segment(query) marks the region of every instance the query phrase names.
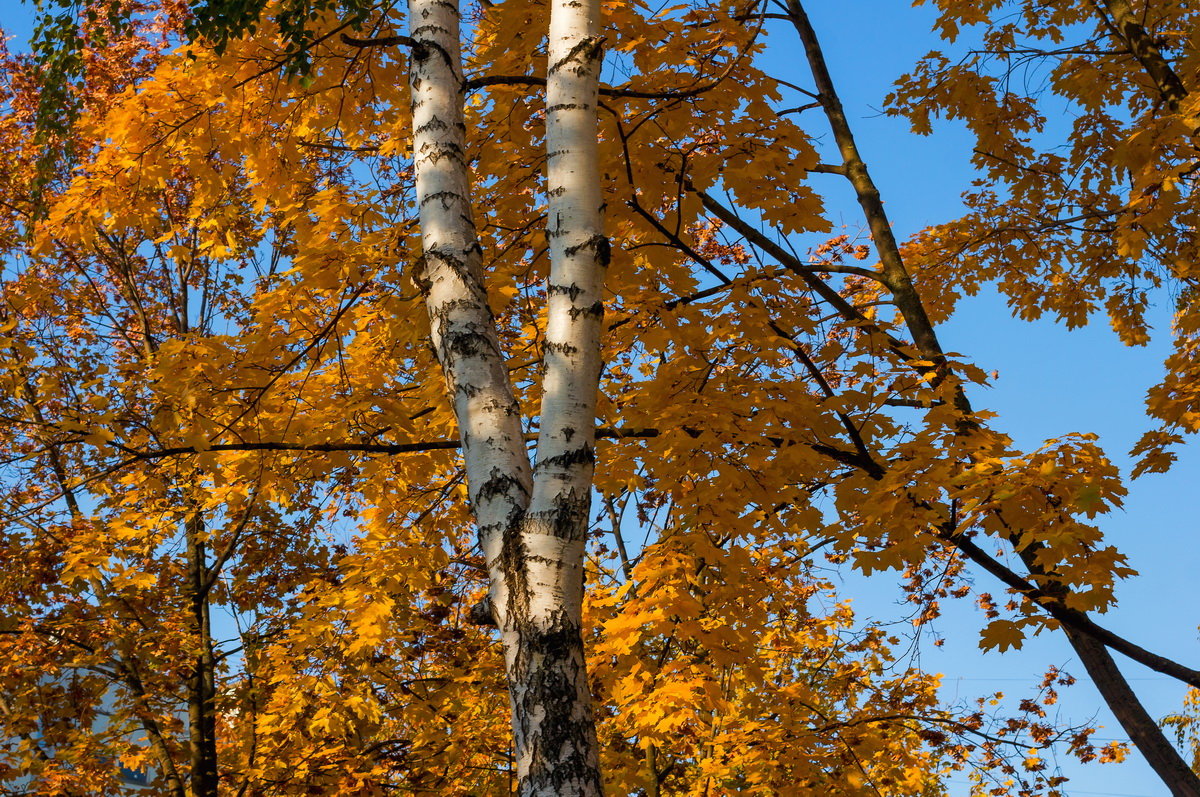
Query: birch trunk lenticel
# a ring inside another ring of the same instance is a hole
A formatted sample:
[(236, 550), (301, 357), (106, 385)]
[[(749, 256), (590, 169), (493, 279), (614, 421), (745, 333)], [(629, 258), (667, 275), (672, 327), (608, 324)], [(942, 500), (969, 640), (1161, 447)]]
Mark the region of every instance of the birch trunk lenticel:
[(466, 163), (458, 4), (444, 0), (410, 0), (413, 149), (424, 260), (414, 277), (425, 295), (435, 352), (443, 368), (459, 425), (471, 504), (489, 574), (489, 604), (504, 645), (512, 711), (515, 759), (521, 795), (601, 795), (595, 730), (584, 663), (581, 626), (584, 548), (593, 473), (596, 395), (599, 377), (603, 274), (609, 246), (602, 233), (595, 118), (600, 59), (597, 4), (560, 3), (552, 12), (547, 127), (551, 269), (547, 320), (546, 369), (536, 470), (531, 468), (522, 433), (520, 412), (508, 379), (494, 319), (488, 306), (480, 247), (472, 212)]

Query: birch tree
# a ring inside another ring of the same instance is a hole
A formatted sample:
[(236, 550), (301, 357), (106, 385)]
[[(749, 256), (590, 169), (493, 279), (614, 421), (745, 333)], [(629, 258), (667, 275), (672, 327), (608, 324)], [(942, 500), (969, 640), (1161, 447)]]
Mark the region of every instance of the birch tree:
[(604, 281), (610, 246), (603, 232), (597, 146), (597, 99), (602, 43), (598, 35), (599, 2), (557, 2), (551, 6), (546, 94), (547, 182), (550, 258), (543, 385), (534, 465), (526, 452), (521, 411), (511, 389), (482, 274), (480, 243), (474, 226), (467, 165), (457, 4), (436, 0), (410, 2), (413, 147), (424, 259), (418, 277), (428, 307), (433, 343), (454, 401), (473, 512), (489, 574), (488, 607), (503, 639), (513, 716), (514, 753), (522, 795), (599, 795), (601, 791), (596, 738), (581, 635), (584, 555), (591, 500)]

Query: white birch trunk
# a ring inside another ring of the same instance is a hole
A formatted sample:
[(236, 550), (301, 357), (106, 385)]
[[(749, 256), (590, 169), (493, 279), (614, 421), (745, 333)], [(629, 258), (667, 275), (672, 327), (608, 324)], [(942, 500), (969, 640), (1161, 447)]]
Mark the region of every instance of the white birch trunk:
[[(527, 617), (514, 618), (513, 629), (523, 638), (509, 664), (516, 713), (539, 721), (515, 729), (515, 748), (523, 795), (597, 795), (602, 794), (581, 633), (584, 552), (593, 480), (596, 402), (600, 369), (604, 274), (609, 258), (609, 242), (604, 235), (597, 137), (597, 102), (602, 55), (599, 0), (552, 0), (548, 46), (546, 137), (550, 271), (547, 299), (545, 368), (533, 492), (524, 531), (528, 595)], [(568, 690), (570, 699), (554, 704), (554, 691)], [(534, 710), (538, 705), (554, 708), (543, 717)]]
[(535, 478), (524, 447), (519, 411), (511, 389), (483, 281), (480, 247), (472, 217), (465, 143), (457, 0), (410, 0), (411, 66), (415, 166), (424, 258), (417, 280), (426, 296), (434, 346), (453, 398), (463, 444), (470, 498), (490, 576), (490, 600), (505, 649), (520, 796), (600, 797), (601, 788), (596, 737), (584, 662), (581, 627), (584, 552), (594, 461), (595, 407), (599, 376), (603, 273), (608, 260), (608, 243), (602, 232), (596, 112), (601, 55), (598, 31), (598, 3), (557, 2), (552, 11), (547, 126), (551, 266), (544, 392)]
[(460, 431), (470, 499), (480, 542), (491, 575), (490, 602), (499, 616), (508, 603), (507, 584), (500, 571), (505, 539), (513, 537), (520, 526), (532, 489), (531, 469), (524, 443), (519, 408), (512, 392), (484, 287), (481, 251), (473, 219), (465, 145), (458, 5), (444, 0), (410, 0), (410, 35), (418, 43), (411, 55), (410, 76), (414, 135), (413, 150), (424, 260), (413, 276), (425, 295), (433, 344), (451, 393)]

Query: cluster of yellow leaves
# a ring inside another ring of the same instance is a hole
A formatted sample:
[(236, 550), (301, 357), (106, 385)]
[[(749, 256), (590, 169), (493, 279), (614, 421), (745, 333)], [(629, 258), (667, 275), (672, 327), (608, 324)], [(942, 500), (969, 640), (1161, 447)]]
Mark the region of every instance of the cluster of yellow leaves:
[[(1141, 346), (1149, 340), (1150, 292), (1167, 284), (1175, 297), (1174, 352), (1167, 358), (1164, 380), (1149, 391), (1147, 411), (1161, 425), (1147, 434), (1133, 452), (1142, 458), (1137, 472), (1167, 470), (1174, 458), (1168, 448), (1181, 440), (1179, 433), (1196, 432), (1200, 394), (1196, 394), (1197, 262), (1197, 211), (1193, 188), (1197, 159), (1194, 136), (1200, 93), (1195, 91), (1197, 10), (1187, 3), (1149, 3), (1139, 19), (1169, 67), (1181, 81), (1184, 96), (1173, 105), (1143, 65), (1121, 43), (1112, 44), (1112, 29), (1093, 7), (1070, 2), (1035, 3), (1022, 0), (982, 3), (939, 0), (940, 26), (948, 39), (969, 28), (972, 49), (965, 57), (933, 52), (899, 82), (889, 100), (893, 112), (907, 116), (918, 133), (931, 134), (935, 117), (963, 120), (976, 138), (974, 162), (984, 176), (964, 198), (971, 211), (959, 220), (927, 229), (907, 244), (906, 257), (918, 270), (923, 293), (939, 318), (951, 312), (957, 297), (993, 280), (1021, 318), (1032, 319), (1048, 312), (1072, 327), (1081, 325), (1102, 308), (1122, 343)], [(1031, 67), (1045, 70), (1042, 82), (1022, 82), (1016, 74)], [(1071, 120), (1047, 125), (1046, 113)]]
[(592, 672), (604, 701), (605, 762), (614, 792), (634, 793), (657, 777), (666, 793), (777, 793), (799, 785), (832, 794), (861, 794), (868, 781), (888, 793), (919, 794), (937, 784), (941, 771), (918, 733), (923, 724), (944, 716), (935, 704), (935, 680), (915, 673), (887, 674), (891, 658), (887, 642), (877, 629), (855, 630), (848, 606), (822, 607), (826, 586), (815, 583), (801, 551), (787, 543), (718, 538), (711, 531), (677, 529), (643, 553), (627, 582), (596, 585), (588, 608), (600, 634), (590, 648)]

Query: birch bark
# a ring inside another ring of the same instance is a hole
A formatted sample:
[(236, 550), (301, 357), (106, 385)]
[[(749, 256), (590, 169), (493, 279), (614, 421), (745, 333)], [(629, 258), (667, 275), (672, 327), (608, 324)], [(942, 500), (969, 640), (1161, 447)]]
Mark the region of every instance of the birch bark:
[(457, 0), (410, 0), (411, 81), (414, 136), (413, 147), (424, 260), (414, 277), (425, 294), (433, 343), (452, 397), (459, 426), (471, 504), (489, 571), (491, 609), (504, 645), (511, 701), (515, 759), (520, 795), (601, 795), (595, 730), (584, 663), (581, 627), (584, 551), (593, 471), (596, 396), (600, 367), (603, 274), (609, 245), (603, 234), (596, 138), (596, 103), (601, 56), (597, 2), (559, 2), (552, 8), (547, 120), (551, 276), (548, 290), (546, 368), (536, 469), (531, 467), (523, 439), (520, 411), (509, 382), (495, 323), (487, 302), (479, 240), (473, 219), (466, 158)]
[(483, 280), (481, 250), (473, 220), (466, 157), (457, 1), (415, 0), (410, 1), (410, 35), (417, 43), (411, 55), (410, 74), (414, 136), (413, 148), (424, 260), (413, 276), (425, 295), (433, 344), (450, 390), (460, 431), (470, 497), (480, 543), (491, 573), (490, 602), (501, 626), (507, 599), (507, 583), (499, 570), (505, 539), (520, 527), (532, 488), (531, 468), (523, 440), (520, 411), (509, 383)]
[(597, 102), (602, 55), (598, 0), (554, 0), (551, 6), (546, 97), (549, 275), (544, 377), (533, 494), (524, 529), (525, 614), (509, 618), (517, 638), (508, 662), (516, 719), (514, 730), (518, 769), (522, 773), (522, 795), (601, 795), (601, 786), (581, 634), (584, 553), (593, 479), (596, 401), (600, 369), (604, 273), (609, 260), (609, 243), (603, 231), (598, 145)]

